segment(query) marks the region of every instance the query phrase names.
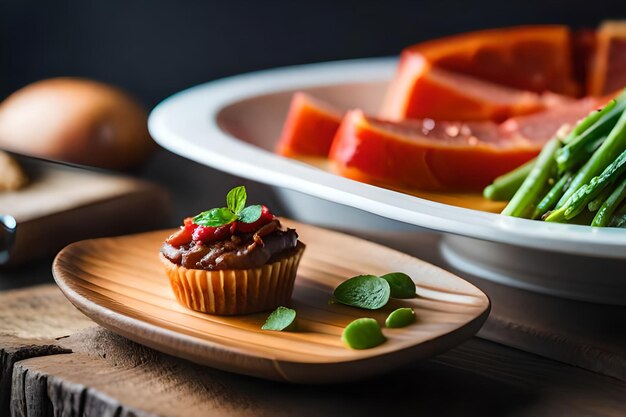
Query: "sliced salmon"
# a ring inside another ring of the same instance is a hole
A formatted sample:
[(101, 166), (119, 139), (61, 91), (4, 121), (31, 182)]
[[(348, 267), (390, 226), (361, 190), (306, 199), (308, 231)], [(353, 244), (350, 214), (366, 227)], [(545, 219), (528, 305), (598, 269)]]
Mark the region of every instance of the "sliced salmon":
[(583, 99), (546, 112), (513, 118), (499, 125), (493, 122), (461, 122), (435, 121), (431, 119), (405, 121), (396, 123), (368, 117), (358, 110), (348, 112), (344, 118), (332, 144), (329, 157), (335, 170), (343, 176), (369, 183), (433, 191), (442, 190), (479, 190), (492, 182), (494, 178), (511, 170), (531, 159), (538, 153), (545, 142), (555, 135), (563, 124), (573, 125), (597, 106), (597, 100)]
[(622, 21), (610, 21), (602, 24), (596, 34), (595, 50), (590, 63), (590, 68), (588, 73), (587, 86), (589, 95), (598, 96), (609, 94), (626, 87), (626, 22)]
[[(539, 96), (533, 96), (528, 92), (541, 93), (548, 91), (562, 95), (575, 96), (580, 90), (573, 73), (570, 32), (566, 26), (542, 26), (520, 27), (482, 31), (448, 37), (421, 43), (405, 49), (402, 53), (396, 76), (390, 85), (381, 112), (381, 118), (396, 120), (407, 118), (434, 117), (445, 119), (459, 120), (456, 114), (463, 114), (476, 120), (498, 120), (504, 117), (540, 110), (544, 104)], [(427, 113), (429, 100), (441, 103), (436, 115)], [(472, 81), (476, 88), (471, 92), (465, 90), (469, 76), (477, 80)], [(452, 74), (466, 76), (455, 79)]]
[(313, 156), (327, 157), (333, 139), (343, 117), (343, 112), (320, 100), (314, 98), (304, 93), (298, 92), (293, 96), (290, 107), (277, 148), (278, 153), (285, 156)]

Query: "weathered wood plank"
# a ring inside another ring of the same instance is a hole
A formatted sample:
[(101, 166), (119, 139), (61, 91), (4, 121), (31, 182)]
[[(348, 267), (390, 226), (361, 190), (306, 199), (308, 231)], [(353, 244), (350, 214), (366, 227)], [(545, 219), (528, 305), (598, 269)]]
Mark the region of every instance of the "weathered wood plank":
[[(300, 386), (260, 380), (195, 365), (136, 344), (91, 324), (71, 307), (52, 285), (34, 289), (0, 293), (0, 348), (12, 361), (11, 412), (13, 416), (142, 416), (186, 417), (191, 416), (329, 416), (352, 415), (370, 416), (410, 414), (480, 416), (491, 415), (550, 416), (554, 415), (619, 416), (626, 414), (626, 383), (482, 340), (474, 339), (430, 361), (418, 362), (381, 377), (357, 383), (326, 386)], [(6, 313), (5, 304), (15, 310), (27, 304), (26, 312)], [(37, 338), (27, 340), (29, 321)], [(45, 318), (45, 324), (33, 324), (34, 317), (57, 316)], [(10, 346), (15, 346), (27, 360), (17, 355)], [(0, 416), (9, 415), (8, 409), (0, 409)]]
[(0, 335), (3, 341), (5, 336), (11, 336), (22, 339), (57, 339), (68, 336), (80, 330), (94, 325), (92, 321), (87, 318), (70, 304), (55, 285), (47, 284), (28, 288), (0, 292)]
[[(24, 398), (24, 392), (36, 391), (40, 377), (46, 380), (47, 388), (45, 396), (30, 400), (35, 403), (50, 403), (55, 411), (62, 416), (84, 415), (93, 416), (110, 414), (187, 416), (196, 415), (244, 415), (245, 410), (251, 409), (244, 395), (239, 395), (237, 385), (225, 388), (225, 381), (238, 379), (237, 377), (206, 368), (196, 366), (182, 360), (172, 358), (130, 342), (105, 330), (100, 329), (74, 336), (74, 348), (79, 339), (81, 351), (68, 355), (59, 355), (50, 361), (36, 361), (27, 360), (17, 364), (14, 370), (13, 398)], [(25, 403), (12, 402), (12, 416), (31, 416), (30, 411), (37, 408), (26, 399)], [(37, 376), (30, 380), (31, 375)]]
[(397, 415), (418, 411), (428, 415), (500, 415), (514, 413), (521, 415), (556, 415), (619, 416), (625, 413), (626, 383), (514, 350), (486, 341), (475, 339), (431, 361), (418, 362), (394, 373), (358, 383), (327, 386), (299, 386), (265, 381), (201, 367), (138, 345), (102, 329), (88, 329), (61, 341), (64, 346), (72, 349), (75, 353), (24, 360), (16, 365), (13, 376), (13, 416), (34, 416), (48, 403), (59, 416), (90, 415), (155, 415), (168, 417), (207, 416), (360, 415), (366, 416)]
[(93, 322), (85, 317), (66, 301), (56, 286), (50, 285), (44, 285), (25, 289), (7, 291), (0, 293), (0, 416), (8, 415), (9, 409), (11, 379), (14, 363), (32, 357), (70, 353), (69, 349), (57, 345), (57, 339), (65, 337), (89, 326), (93, 326)]
[(17, 338), (12, 336), (2, 336), (0, 339), (0, 415), (7, 415), (9, 409), (11, 386), (11, 381), (13, 370), (15, 363), (28, 358), (66, 353), (70, 353), (70, 350), (59, 346), (55, 344), (56, 340), (36, 339), (30, 340)]

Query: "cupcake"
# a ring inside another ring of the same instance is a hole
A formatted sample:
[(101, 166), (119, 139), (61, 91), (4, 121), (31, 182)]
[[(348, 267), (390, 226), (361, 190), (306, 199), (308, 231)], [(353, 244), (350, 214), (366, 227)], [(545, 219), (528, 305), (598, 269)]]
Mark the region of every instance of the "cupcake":
[(164, 242), (160, 252), (160, 259), (164, 265), (176, 298), (184, 306), (194, 310), (217, 315), (238, 315), (270, 310), (289, 303), (293, 289), (297, 269), (305, 247), (299, 240), (295, 230), (283, 227), (278, 219), (263, 204), (245, 207), (246, 192), (244, 187), (236, 187), (227, 194), (227, 207), (217, 208), (201, 213), (194, 217), (185, 219), (184, 225)]

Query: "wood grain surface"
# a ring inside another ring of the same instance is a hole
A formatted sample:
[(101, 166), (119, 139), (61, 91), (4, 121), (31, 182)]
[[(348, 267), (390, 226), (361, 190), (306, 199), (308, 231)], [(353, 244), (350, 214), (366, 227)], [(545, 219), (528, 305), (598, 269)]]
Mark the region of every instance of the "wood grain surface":
[(85, 328), (92, 327), (93, 323), (62, 298), (59, 289), (51, 285), (42, 285), (23, 290), (13, 290), (0, 293), (0, 416), (8, 415), (8, 411), (10, 400), (10, 392), (13, 364), (25, 358), (71, 352), (70, 350), (58, 345), (57, 341)]
[[(0, 355), (3, 365), (0, 382), (6, 401), (0, 405), (0, 416), (101, 416), (105, 417), (138, 416), (184, 417), (207, 416), (347, 416), (421, 415), (428, 416), (622, 416), (626, 411), (626, 383), (479, 339), (472, 339), (452, 350), (427, 361), (414, 361), (393, 372), (358, 383), (308, 386), (270, 382), (204, 367), (151, 350), (93, 325), (72, 307), (55, 286), (47, 285), (29, 289), (0, 292)], [(56, 311), (55, 318), (36, 323), (52, 311)], [(30, 327), (37, 329), (32, 335), (27, 332)]]
[[(260, 330), (268, 313), (229, 317), (204, 314), (184, 308), (176, 302), (157, 255), (161, 244), (171, 231), (160, 231), (120, 237), (85, 241), (70, 245), (59, 254), (53, 267), (55, 279), (68, 298), (87, 315), (104, 326), (131, 339), (168, 353), (222, 369), (270, 379), (304, 383), (329, 382), (358, 379), (381, 372), (419, 358), (425, 358), (446, 350), (471, 337), (480, 328), (488, 313), (489, 299), (474, 286), (449, 273), (420, 260), (382, 246), (349, 236), (286, 220), (287, 226), (296, 228), (302, 241), (307, 245), (296, 280), (292, 304), (298, 313), (298, 332), (273, 332)], [(383, 274), (401, 270), (416, 280), (418, 297), (407, 300), (392, 300), (384, 308), (374, 311), (361, 310), (338, 304), (329, 304), (333, 289), (346, 278), (362, 274)], [(383, 329), (388, 341), (373, 349), (351, 350), (341, 344), (340, 335), (349, 322), (360, 317), (372, 317), (383, 323), (388, 313), (401, 306), (411, 306), (417, 314), (418, 323), (401, 329)]]

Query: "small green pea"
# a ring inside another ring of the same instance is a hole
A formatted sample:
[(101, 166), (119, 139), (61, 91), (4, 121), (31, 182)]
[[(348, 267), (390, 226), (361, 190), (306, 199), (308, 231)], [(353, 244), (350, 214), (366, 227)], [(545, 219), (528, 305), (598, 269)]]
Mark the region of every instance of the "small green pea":
[(377, 321), (371, 318), (360, 318), (353, 321), (347, 325), (342, 334), (341, 338), (344, 344), (353, 349), (366, 349), (375, 347), (385, 342), (386, 340)]
[(385, 322), (386, 327), (391, 328), (398, 328), (408, 326), (416, 321), (415, 313), (412, 308), (399, 308), (391, 312), (387, 318)]
[(286, 331), (295, 330), (296, 311), (292, 309), (286, 307), (280, 306), (269, 315), (265, 323), (262, 327), (262, 330)]

